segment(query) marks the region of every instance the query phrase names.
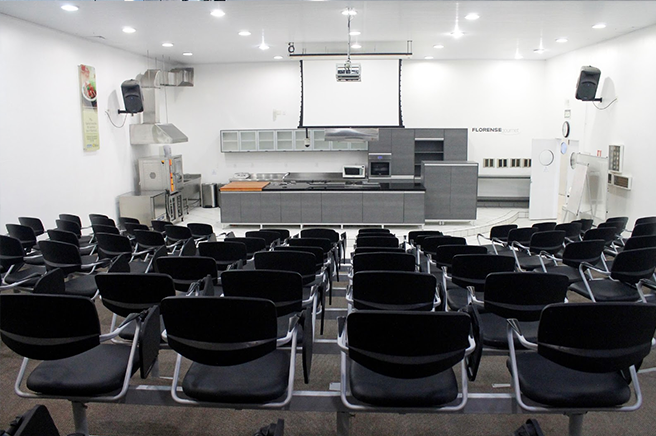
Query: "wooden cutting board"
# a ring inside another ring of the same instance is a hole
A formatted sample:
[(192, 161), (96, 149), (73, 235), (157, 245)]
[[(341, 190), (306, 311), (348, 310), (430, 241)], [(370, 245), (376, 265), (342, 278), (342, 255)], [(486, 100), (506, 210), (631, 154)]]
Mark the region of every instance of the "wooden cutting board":
[(260, 191), (270, 183), (268, 182), (240, 181), (234, 181), (236, 182), (231, 182), (221, 187), (219, 191), (226, 192), (233, 192), (256, 191)]

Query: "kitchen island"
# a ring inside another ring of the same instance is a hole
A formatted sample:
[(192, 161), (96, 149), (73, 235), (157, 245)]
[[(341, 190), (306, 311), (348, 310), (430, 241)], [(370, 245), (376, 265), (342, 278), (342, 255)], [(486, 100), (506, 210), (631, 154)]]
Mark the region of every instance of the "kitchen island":
[(327, 178), (322, 180), (287, 180), (271, 182), (260, 191), (246, 192), (221, 192), (221, 219), (223, 224), (257, 224), (261, 225), (276, 224), (309, 225), (424, 225), (424, 202), (425, 190), (423, 185), (419, 183), (398, 181), (377, 182), (373, 180), (348, 180), (336, 178)]

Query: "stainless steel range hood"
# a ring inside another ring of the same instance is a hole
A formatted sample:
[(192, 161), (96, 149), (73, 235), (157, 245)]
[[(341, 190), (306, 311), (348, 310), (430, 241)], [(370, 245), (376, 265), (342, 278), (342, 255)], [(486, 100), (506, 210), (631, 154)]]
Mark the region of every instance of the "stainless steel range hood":
[(142, 116), (142, 123), (130, 125), (130, 144), (135, 145), (162, 144), (184, 143), (188, 141), (188, 137), (175, 126), (169, 123), (159, 123), (159, 104), (158, 99), (161, 87), (160, 78), (161, 70), (147, 70), (139, 79), (143, 98), (144, 110)]
[(356, 142), (379, 141), (379, 130), (376, 128), (327, 128), (325, 131), (325, 140), (330, 141)]

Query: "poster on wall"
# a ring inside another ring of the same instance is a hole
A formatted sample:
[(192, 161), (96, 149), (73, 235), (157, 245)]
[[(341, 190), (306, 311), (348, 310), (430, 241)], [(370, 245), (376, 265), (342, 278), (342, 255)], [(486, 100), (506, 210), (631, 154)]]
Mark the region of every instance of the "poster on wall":
[(84, 151), (95, 151), (99, 149), (98, 109), (97, 108), (97, 98), (96, 77), (95, 68), (87, 65), (79, 65), (79, 78), (81, 97), (81, 109), (83, 136), (83, 145)]

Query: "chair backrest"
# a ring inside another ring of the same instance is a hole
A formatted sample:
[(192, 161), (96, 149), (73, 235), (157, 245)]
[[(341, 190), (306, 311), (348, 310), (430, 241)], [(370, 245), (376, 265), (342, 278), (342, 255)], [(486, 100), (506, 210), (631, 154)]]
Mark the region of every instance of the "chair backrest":
[(631, 250), (641, 248), (647, 248), (656, 247), (656, 235), (650, 235), (648, 236), (633, 236), (626, 240), (623, 250)]
[(176, 295), (173, 280), (168, 274), (148, 273), (103, 273), (95, 275), (95, 280), (104, 306), (112, 312), (125, 318), (132, 313), (139, 313), (161, 302), (164, 298)]
[(441, 231), (433, 230), (420, 230), (416, 231), (410, 231), (408, 234), (408, 242), (416, 246), (421, 244), (423, 238), (433, 236), (440, 236), (443, 234)]
[(0, 336), (5, 344), (16, 353), (24, 357), (42, 360), (52, 360), (66, 358), (86, 351), (99, 345), (100, 325), (95, 305), (89, 298), (74, 296), (15, 294), (0, 295)]
[(451, 367), (463, 359), (469, 344), (468, 337), (471, 324), (470, 318), (467, 314), (458, 312), (418, 312), (396, 311), (357, 311), (347, 315), (347, 333), (350, 359), (375, 372), (388, 376), (407, 379), (424, 377), (439, 373)]
[(606, 219), (605, 223), (614, 223), (620, 230), (620, 231), (625, 229), (629, 218), (626, 216), (620, 216), (616, 217), (611, 217)]
[(491, 227), (489, 235), (490, 239), (495, 239), (503, 242), (507, 242), (509, 231), (519, 228), (517, 224), (505, 224), (503, 225), (499, 225)]
[(173, 223), (169, 221), (161, 220), (152, 220), (151, 223), (152, 230), (153, 230), (157, 232), (164, 233), (165, 231), (165, 227), (168, 225), (173, 225)]
[(353, 308), (361, 310), (395, 310), (428, 311), (432, 310), (436, 292), (437, 280), (435, 276), (425, 273), (401, 271), (361, 271), (354, 274), (353, 279)]
[(297, 272), (303, 277), (305, 283), (313, 281), (315, 277), (316, 269), (316, 256), (312, 253), (304, 251), (278, 251), (264, 251), (255, 253), (254, 260), (255, 269), (260, 270), (275, 270)]
[(600, 261), (606, 242), (600, 239), (593, 239), (589, 240), (572, 242), (566, 245), (562, 255), (562, 260), (563, 264), (577, 269), (582, 262), (586, 262), (595, 265)]
[(90, 217), (90, 221), (92, 225), (97, 224), (112, 226), (116, 227), (116, 224), (114, 220), (106, 216), (97, 214), (90, 214), (89, 217)]
[(632, 284), (636, 284), (639, 280), (651, 278), (656, 268), (656, 248), (640, 248), (621, 252), (616, 256), (611, 267), (611, 278), (627, 283)]
[(215, 283), (218, 277), (218, 272), (214, 258), (199, 256), (165, 256), (156, 259), (157, 269), (159, 273), (170, 275), (173, 279), (175, 286), (178, 291), (184, 292), (188, 291), (191, 284), (197, 281), (204, 279), (209, 275)]
[(355, 243), (357, 247), (399, 247), (399, 241), (397, 237), (393, 236), (377, 235), (371, 236), (357, 236)]
[(446, 266), (450, 272), (454, 255), (455, 256), (465, 254), (486, 254), (487, 250), (485, 246), (471, 245), (460, 245), (441, 245), (437, 247), (432, 255), (432, 260), (436, 263), (438, 267)]
[(362, 271), (403, 271), (414, 272), (416, 269), (415, 258), (412, 254), (393, 252), (386, 253), (384, 252), (374, 252), (372, 253), (358, 253), (353, 256), (352, 261), (353, 272), (356, 273)]
[(287, 243), (291, 246), (298, 247), (302, 246), (309, 247), (319, 247), (323, 250), (324, 256), (334, 247), (331, 241), (325, 238), (316, 238), (302, 237), (300, 238), (290, 238)]
[(254, 253), (266, 249), (267, 245), (266, 240), (262, 238), (256, 237), (233, 237), (224, 239), (225, 242), (240, 242), (246, 245), (247, 252), (249, 257), (252, 257)]
[(550, 304), (564, 302), (569, 284), (568, 277), (562, 274), (542, 273), (508, 272), (489, 273), (485, 281), (485, 298), (484, 305), (486, 310), (505, 318), (515, 318), (521, 321), (538, 321), (543, 308)]
[(324, 251), (321, 247), (309, 246), (275, 246), (273, 251), (299, 251), (313, 254), (315, 257), (315, 273), (323, 266), (324, 262)]
[(571, 222), (569, 223), (560, 223), (555, 226), (554, 230), (562, 230), (566, 232), (566, 238), (578, 238), (581, 233), (582, 225), (580, 222)]
[(191, 233), (194, 238), (198, 238), (209, 237), (213, 235), (214, 231), (212, 225), (203, 223), (188, 223), (187, 226), (191, 232)]
[(147, 249), (152, 248), (161, 247), (166, 245), (163, 235), (160, 232), (148, 230), (135, 230), (134, 233), (135, 239), (138, 245), (139, 250)]
[(339, 240), (339, 233), (333, 229), (323, 228), (310, 228), (306, 229), (302, 229), (300, 232), (300, 238), (323, 238), (327, 239), (331, 242), (336, 244)]
[(32, 293), (35, 294), (47, 294), (64, 295), (66, 294), (65, 285), (65, 274), (59, 267), (51, 270), (39, 278), (39, 279), (34, 286)]
[(607, 221), (602, 223), (601, 223), (596, 227), (599, 229), (606, 228), (610, 228), (614, 229), (614, 235), (615, 237), (619, 237), (623, 231), (625, 227), (621, 221)]
[(399, 253), (406, 253), (406, 250), (402, 247), (355, 247), (354, 254), (381, 252), (384, 253), (392, 253), (390, 252)]
[(235, 262), (239, 260), (247, 261), (247, 249), (245, 243), (234, 241), (210, 241), (206, 242), (202, 242), (198, 244), (198, 250), (200, 256), (212, 257), (216, 261), (226, 261)]
[(9, 236), (19, 240), (24, 249), (29, 250), (37, 243), (36, 235), (34, 231), (31, 227), (23, 225), (17, 224), (6, 224), (6, 228), (8, 232)]
[(477, 292), (484, 292), (485, 278), (489, 274), (495, 272), (511, 272), (515, 270), (515, 259), (510, 256), (502, 256), (490, 254), (466, 254), (464, 255), (457, 255), (453, 257), (451, 273), (452, 273), (452, 282), (460, 287), (474, 286)]
[(529, 246), (532, 234), (537, 232), (537, 229), (532, 227), (525, 227), (521, 228), (516, 228), (509, 231), (506, 242), (510, 245), (515, 241), (525, 246)]
[(66, 275), (71, 274), (69, 273), (80, 271), (82, 262), (78, 247), (75, 245), (63, 242), (48, 240), (46, 241), (41, 241), (39, 244), (47, 270), (50, 270), (56, 268), (61, 268)]
[(54, 241), (65, 242), (79, 247), (79, 240), (77, 236), (72, 232), (64, 230), (56, 229), (49, 229), (47, 232), (50, 240)]
[(127, 217), (119, 217), (118, 221), (119, 223), (119, 227), (122, 229), (126, 229), (125, 224), (128, 223), (137, 224), (141, 224), (139, 220), (137, 218)]
[(390, 234), (390, 230), (386, 228), (362, 228), (358, 230), (358, 235), (373, 234)]
[(106, 233), (118, 235), (120, 234), (120, 230), (117, 228), (118, 227), (99, 224), (93, 224), (92, 226), (92, 230), (94, 234), (99, 233)]
[(76, 215), (72, 214), (59, 214), (59, 219), (62, 220), (75, 222), (81, 229), (82, 226), (82, 222), (80, 217)]
[(191, 239), (186, 240), (182, 246), (179, 253), (180, 256), (195, 256), (199, 253), (196, 246), (196, 242), (193, 238), (189, 238)]
[(91, 213), (89, 214), (88, 215), (91, 223), (94, 219), (101, 218), (109, 218), (107, 215), (94, 213)]
[(280, 234), (274, 231), (274, 232), (266, 230), (257, 230), (255, 231), (249, 231), (245, 232), (245, 237), (249, 237), (265, 239), (266, 245), (270, 245), (280, 240)]
[(12, 236), (0, 235), (0, 266), (8, 270), (12, 265), (23, 263), (24, 251), (20, 240)]
[[(221, 297), (198, 297), (194, 298), (176, 297), (169, 297), (162, 300), (160, 308), (167, 330), (168, 343), (171, 348), (186, 358), (202, 364), (216, 366), (229, 366), (248, 362), (268, 354), (276, 349), (277, 327), (276, 308), (272, 301), (263, 299)], [(194, 314), (194, 323), (189, 323), (189, 314)]]
[(221, 277), (224, 296), (270, 299), (276, 305), (277, 317), (301, 311), (303, 298), (303, 283), (301, 275), (297, 272), (273, 270), (229, 270), (224, 272)]
[(124, 227), (128, 235), (135, 236), (135, 231), (138, 230), (150, 230), (147, 225), (143, 224), (130, 222), (126, 222), (125, 224), (124, 222)]
[(121, 235), (110, 233), (95, 233), (95, 237), (97, 242), (99, 257), (104, 258), (112, 258), (121, 254), (127, 253), (128, 254), (132, 252), (132, 246), (128, 238)]
[(465, 237), (445, 236), (433, 236), (425, 238), (421, 244), (421, 248), (423, 252), (430, 253), (435, 253), (438, 247), (442, 245), (466, 245), (467, 243)]
[(552, 230), (548, 231), (539, 231), (534, 233), (531, 237), (529, 244), (529, 248), (532, 253), (537, 254), (543, 251), (554, 254), (561, 250), (563, 246), (566, 234), (565, 230)]
[(583, 233), (591, 229), (594, 223), (593, 219), (577, 219), (579, 220), (574, 220), (570, 222), (576, 223), (580, 223), (582, 227), (581, 228), (581, 232)]
[(45, 233), (45, 229), (40, 219), (35, 217), (19, 217), (18, 219), (20, 224), (32, 228), (36, 236), (38, 236)]
[(165, 234), (168, 241), (174, 243), (180, 241), (185, 241), (193, 237), (191, 231), (188, 227), (173, 225), (165, 225)]
[(612, 372), (628, 369), (632, 365), (638, 364), (649, 354), (656, 327), (656, 305), (618, 302), (612, 303), (563, 303), (550, 305), (543, 310), (538, 330), (538, 353), (543, 356), (563, 366), (580, 371), (597, 373)]
[(77, 235), (78, 239), (81, 235), (81, 226), (77, 222), (68, 220), (59, 219), (55, 220), (57, 229), (64, 230), (71, 232)]
[(616, 231), (616, 227), (611, 226), (609, 227), (599, 227), (590, 229), (585, 232), (582, 239), (584, 240), (599, 239), (603, 239), (608, 247), (615, 239)]
[(266, 231), (273, 232), (275, 232), (279, 234), (279, 238), (281, 242), (284, 241), (290, 237), (290, 232), (288, 229), (274, 228), (266, 228)]
[(553, 222), (541, 222), (533, 224), (532, 227), (534, 228), (539, 232), (554, 230), (557, 224), (555, 221)]
[[(634, 226), (637, 226), (641, 224), (650, 223), (656, 223), (656, 216), (649, 216), (647, 217), (643, 217), (636, 219)], [(20, 222), (20, 217), (19, 220)]]
[(649, 223), (644, 223), (636, 225), (633, 229), (631, 235), (632, 237), (637, 236), (647, 236), (656, 235), (656, 222)]

